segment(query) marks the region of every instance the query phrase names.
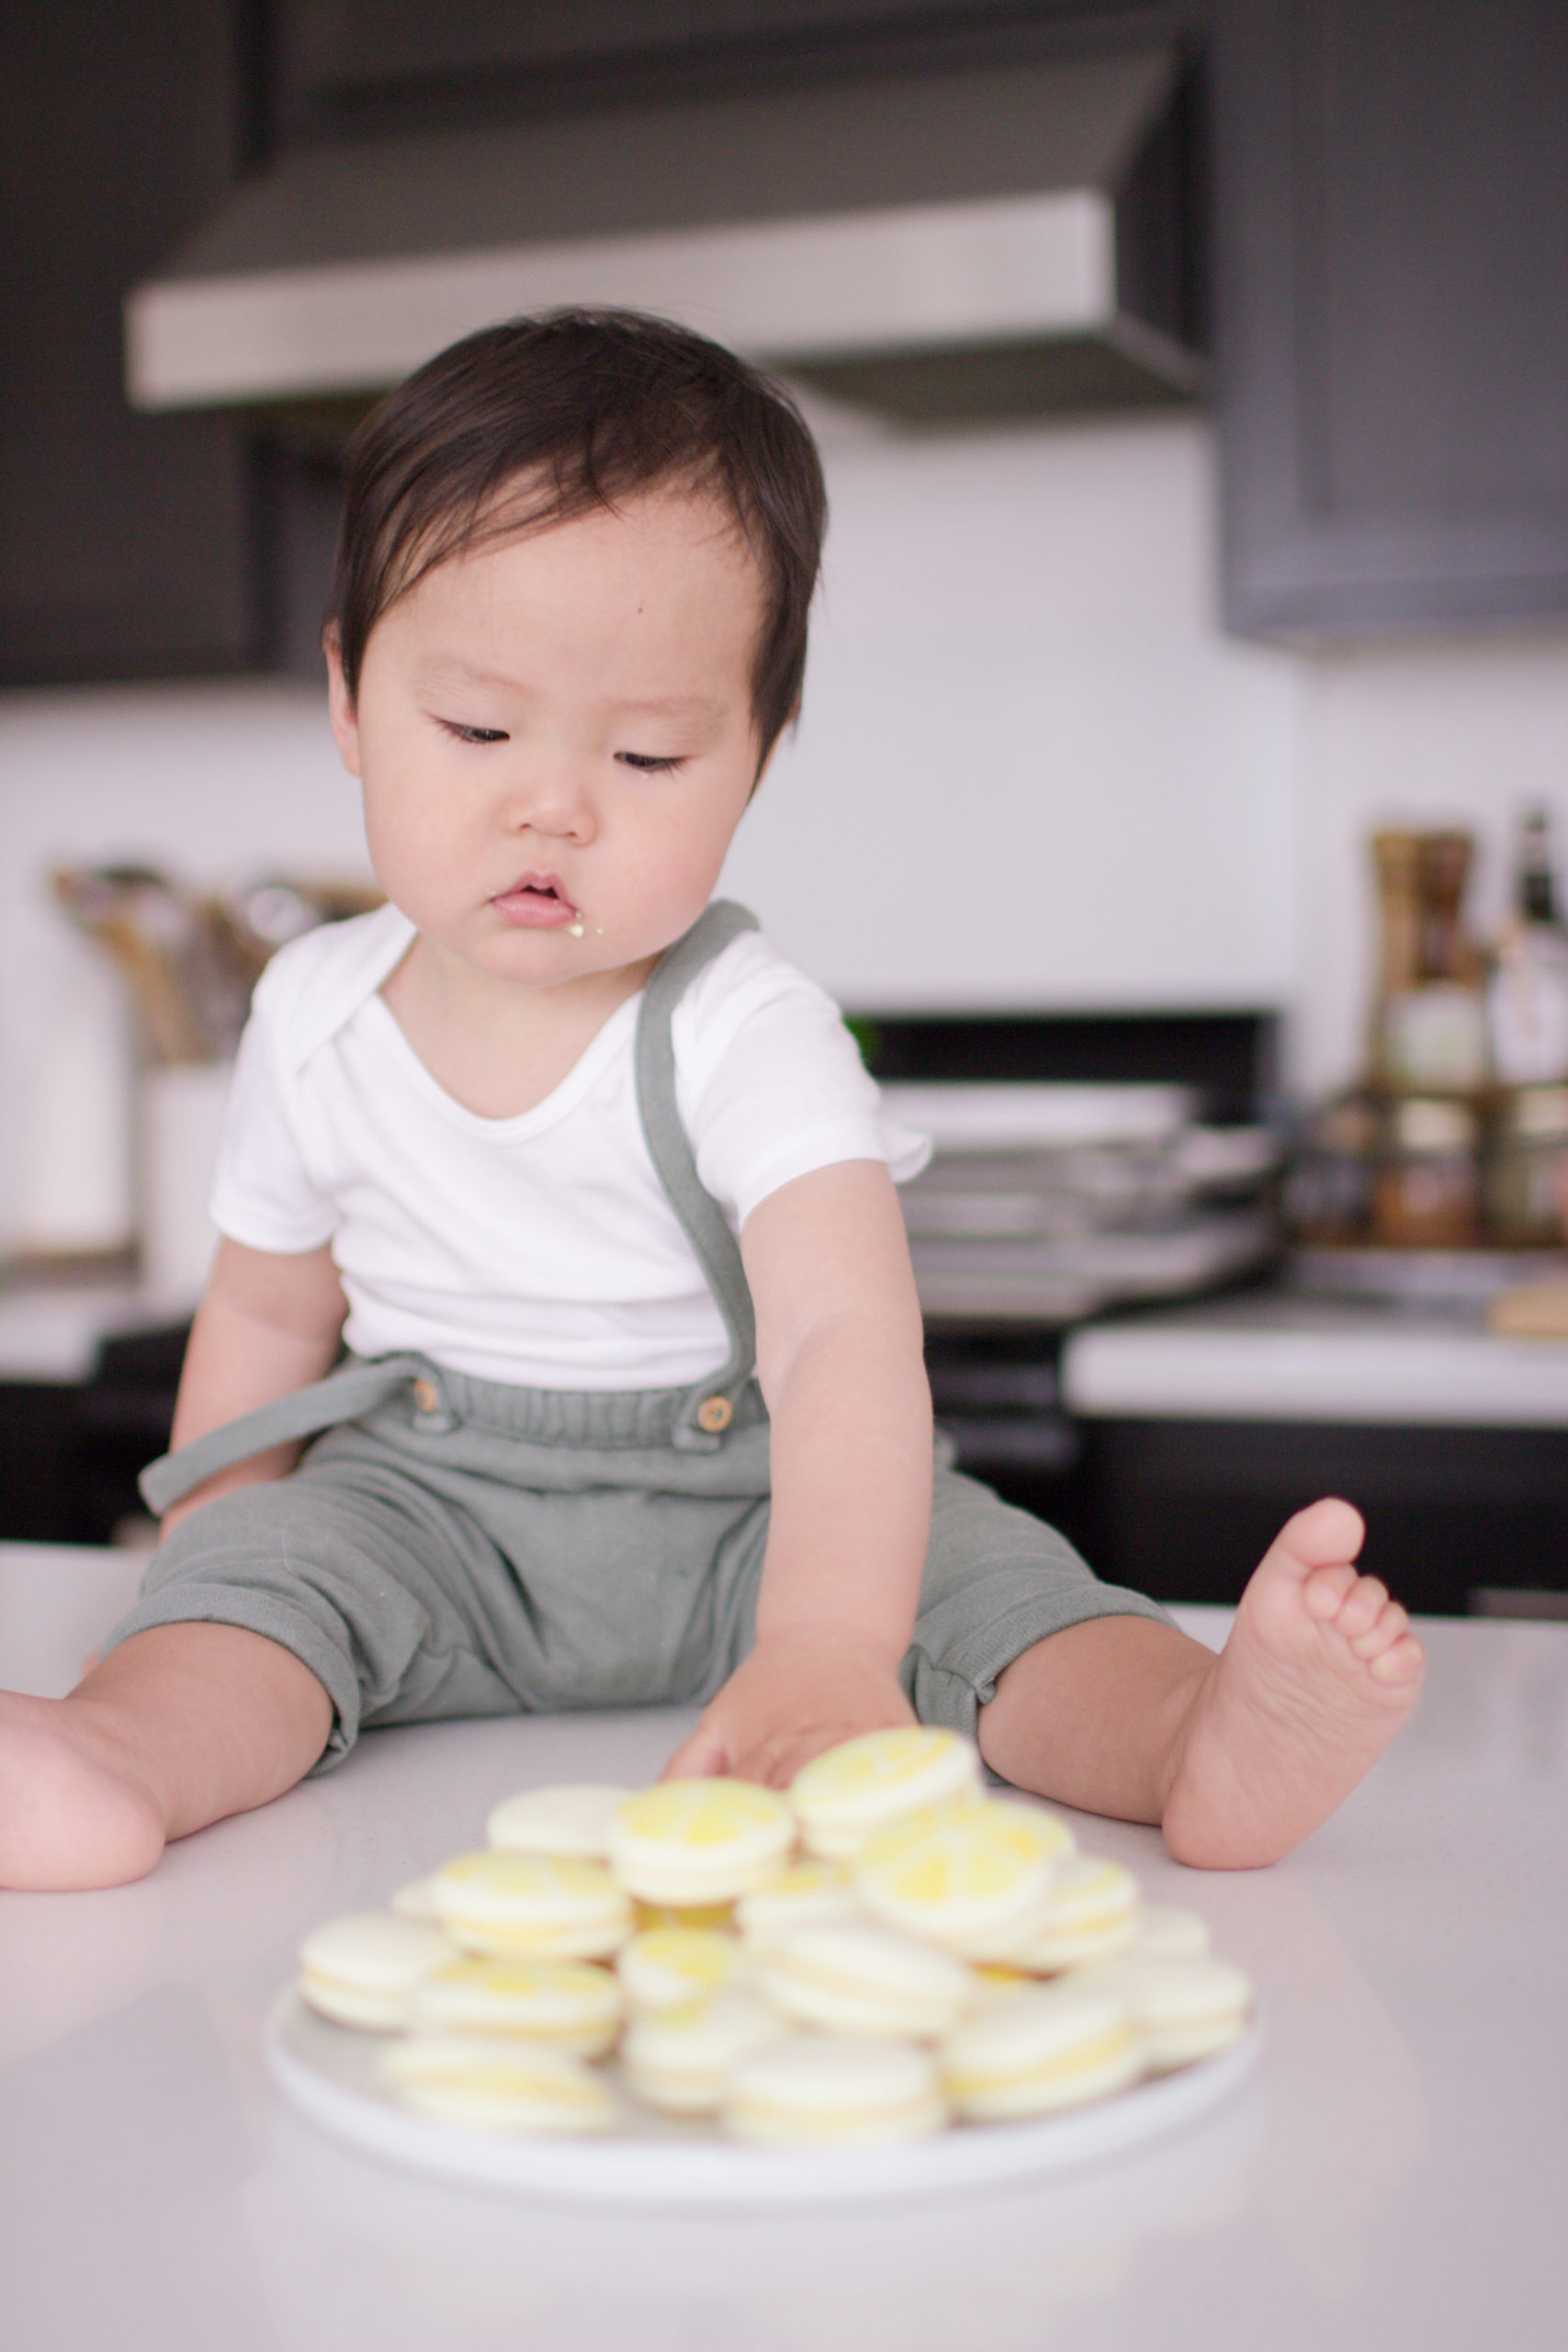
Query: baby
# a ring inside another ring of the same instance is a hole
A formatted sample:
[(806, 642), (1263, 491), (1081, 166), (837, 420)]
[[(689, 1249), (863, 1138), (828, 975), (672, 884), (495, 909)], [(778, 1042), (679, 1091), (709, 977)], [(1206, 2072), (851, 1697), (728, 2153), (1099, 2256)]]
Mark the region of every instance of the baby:
[(263, 978), (241, 1055), (213, 1204), (222, 1239), (190, 1340), (169, 1456), (144, 1481), (164, 1532), (137, 1603), (68, 1699), (0, 1699), (0, 1885), (45, 1889), (115, 1884), (151, 1870), (166, 1841), (269, 1800), (345, 1755), (362, 1725), (596, 1705), (697, 1704), (701, 1718), (666, 1770), (785, 1781), (816, 1752), (855, 1733), (918, 1718), (964, 1728), (1007, 1781), (1075, 1806), (1162, 1826), (1172, 1854), (1199, 1867), (1256, 1866), (1286, 1853), (1344, 1798), (1411, 1711), (1423, 1663), (1403, 1611), (1354, 1566), (1363, 1529), (1348, 1503), (1322, 1500), (1291, 1521), (1249, 1582), (1222, 1655), (1188, 1641), (1151, 1600), (1099, 1582), (1059, 1535), (935, 1458), (919, 1315), (895, 1188), (924, 1147), (888, 1122), (833, 1004), (713, 892), (735, 830), (798, 702), (826, 505), (816, 449), (787, 397), (729, 355), (681, 328), (629, 315), (569, 313), (489, 329), (435, 358), (378, 408), (353, 445), (328, 658), (333, 737), (362, 789), (369, 853), (389, 904), (286, 947)]

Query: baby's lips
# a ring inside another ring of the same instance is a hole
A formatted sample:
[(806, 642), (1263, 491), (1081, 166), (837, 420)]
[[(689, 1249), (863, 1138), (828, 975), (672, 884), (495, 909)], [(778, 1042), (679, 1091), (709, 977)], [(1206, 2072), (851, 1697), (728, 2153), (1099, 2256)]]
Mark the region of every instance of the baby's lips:
[(530, 871), (493, 896), (491, 902), (509, 921), (525, 926), (554, 928), (581, 925), (583, 918), (557, 876)]

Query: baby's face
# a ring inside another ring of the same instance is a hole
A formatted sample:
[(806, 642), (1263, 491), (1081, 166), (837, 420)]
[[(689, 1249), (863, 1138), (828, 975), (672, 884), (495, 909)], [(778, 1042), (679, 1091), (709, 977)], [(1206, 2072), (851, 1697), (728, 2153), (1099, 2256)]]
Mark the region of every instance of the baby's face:
[(346, 765), (362, 778), (369, 853), (381, 886), (439, 954), (493, 978), (547, 987), (638, 965), (677, 939), (705, 906), (756, 778), (758, 746), (750, 703), (750, 666), (764, 608), (756, 562), (715, 500), (654, 492), (616, 512), (597, 511), (532, 536), (497, 540), (437, 567), (375, 624), (352, 706), (332, 661), (333, 729)]

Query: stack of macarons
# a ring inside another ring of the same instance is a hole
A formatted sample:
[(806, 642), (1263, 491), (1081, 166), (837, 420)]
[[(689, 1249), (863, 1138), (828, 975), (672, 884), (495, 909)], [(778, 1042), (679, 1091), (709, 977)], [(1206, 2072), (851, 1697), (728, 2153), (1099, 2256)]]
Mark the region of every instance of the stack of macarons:
[(1030, 1800), (986, 1795), (975, 1747), (951, 1731), (916, 1726), (871, 1733), (818, 1757), (784, 1793), (726, 1778), (667, 1781), (641, 1790), (581, 1786), (529, 1790), (491, 1812), (486, 1849), (458, 1856), (393, 1897), (389, 1909), (326, 1922), (300, 1948), (300, 1996), (333, 2025), (390, 2036), (381, 2066), (388, 2090), (417, 2113), (470, 2130), (581, 2133), (637, 2127), (638, 2109), (709, 2121), (739, 2140), (795, 2147), (863, 2145), (1059, 2111), (1214, 2053), (1242, 2035), (1252, 2003), (1247, 1977), (1209, 1952), (1207, 1929), (1191, 1913), (1141, 1904), (1133, 1876), (1118, 1862), (1077, 1854), (1067, 1825)]

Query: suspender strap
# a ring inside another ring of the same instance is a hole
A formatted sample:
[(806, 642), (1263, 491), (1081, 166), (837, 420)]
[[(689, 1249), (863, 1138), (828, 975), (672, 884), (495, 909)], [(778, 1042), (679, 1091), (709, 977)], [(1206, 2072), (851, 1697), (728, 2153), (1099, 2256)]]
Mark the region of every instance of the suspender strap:
[(716, 1201), (703, 1184), (677, 1102), (671, 1023), (674, 1010), (696, 976), (737, 938), (758, 926), (754, 916), (735, 902), (716, 900), (661, 957), (644, 990), (635, 1046), (637, 1100), (644, 1134), (657, 1172), (698, 1261), (726, 1326), (731, 1346), (728, 1359), (717, 1373), (688, 1392), (671, 1431), (671, 1443), (684, 1451), (717, 1451), (734, 1417), (738, 1398), (753, 1374), (756, 1350), (754, 1312), (738, 1243)]
[(311, 1436), (371, 1411), (407, 1382), (429, 1375), (431, 1367), (422, 1355), (399, 1354), (345, 1366), (323, 1380), (288, 1395), (209, 1431), (145, 1467), (139, 1478), (140, 1490), (150, 1510), (159, 1516), (210, 1476), (275, 1445)]
[[(677, 1105), (671, 1022), (675, 1007), (696, 975), (737, 937), (757, 927), (754, 916), (733, 902), (715, 901), (658, 963), (643, 994), (634, 1050), (640, 1119), (654, 1165), (709, 1284), (729, 1336), (730, 1355), (719, 1372), (685, 1393), (671, 1432), (671, 1442), (685, 1452), (719, 1450), (755, 1367), (755, 1323), (739, 1246), (716, 1202), (702, 1184)], [(433, 1366), (423, 1356), (410, 1351), (348, 1365), (316, 1383), (207, 1433), (144, 1469), (138, 1484), (150, 1510), (159, 1516), (210, 1476), (275, 1445), (307, 1438), (372, 1411), (403, 1385), (427, 1383), (433, 1409), (439, 1404)], [(416, 1385), (415, 1398), (424, 1414), (425, 1401)]]

